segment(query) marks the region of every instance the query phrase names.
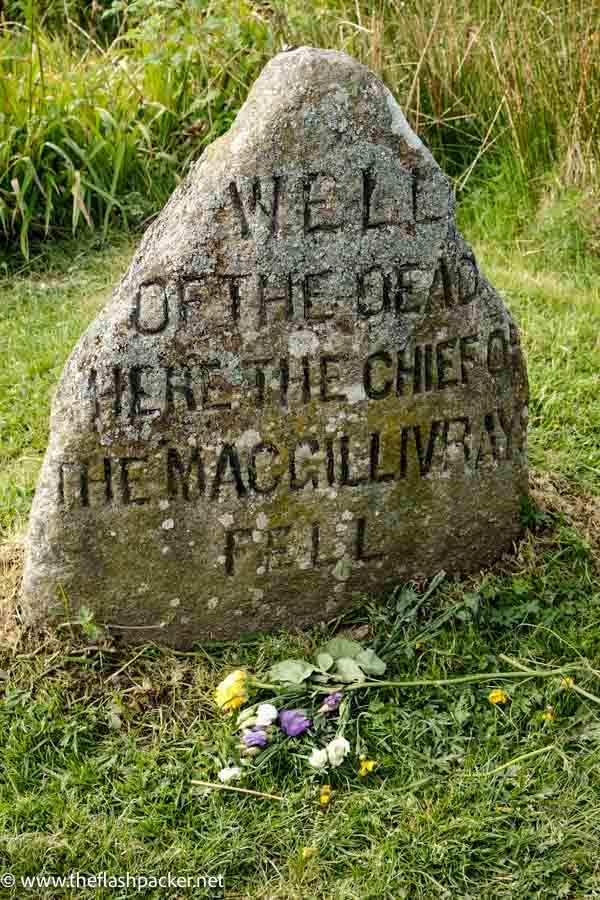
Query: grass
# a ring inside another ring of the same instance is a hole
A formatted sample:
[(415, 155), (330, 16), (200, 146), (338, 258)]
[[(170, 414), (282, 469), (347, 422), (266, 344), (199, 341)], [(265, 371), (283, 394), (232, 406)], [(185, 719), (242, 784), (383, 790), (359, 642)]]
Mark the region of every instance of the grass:
[(3, 28), (0, 18), (0, 230), (6, 238), (5, 267), (18, 247), (25, 258), (40, 241), (93, 230), (106, 237), (110, 228), (137, 225), (161, 208), (193, 158), (228, 127), (264, 63), (284, 45), (308, 44), (345, 50), (377, 71), (397, 96), (415, 130), (422, 135), (462, 192), (501, 177), (504, 191), (539, 192), (539, 180), (558, 174), (563, 185), (590, 188), (596, 205), (599, 188), (600, 104), (600, 8), (587, 0), (548, 0), (540, 5), (513, 0), (385, 0), (317, 0), (309, 1), (151, 0), (87, 4), (24, 0), (10, 3)]
[[(148, 889), (146, 897), (221, 896), (246, 900), (396, 900), (400, 898), (591, 898), (600, 896), (600, 665), (600, 407), (597, 401), (600, 348), (600, 223), (598, 209), (600, 11), (596, 4), (483, 0), (300, 3), (144, 0), (119, 4), (10, 0), (3, 7), (19, 24), (0, 30), (0, 221), (6, 241), (0, 257), (0, 470), (0, 870), (21, 876), (108, 872), (113, 875), (223, 875), (226, 889)], [(177, 652), (152, 643), (127, 650), (101, 641), (79, 624), (40, 636), (21, 631), (14, 615), (21, 571), (22, 538), (47, 437), (49, 401), (65, 359), (129, 263), (134, 237), (126, 232), (159, 209), (192, 158), (228, 126), (261, 64), (286, 41), (344, 48), (381, 73), (458, 187), (462, 226), (491, 282), (502, 291), (522, 331), (531, 382), (530, 435), (532, 502), (523, 513), (528, 530), (516, 550), (491, 569), (459, 582), (446, 578), (419, 611), (395, 594), (308, 633), (288, 633)], [(387, 659), (386, 679), (436, 681), (510, 669), (578, 667), (572, 687), (557, 676), (356, 691), (351, 696), (350, 757), (327, 777), (334, 789), (329, 808), (319, 805), (320, 783), (291, 745), (244, 780), (250, 790), (282, 796), (280, 801), (203, 788), (231, 758), (232, 722), (217, 711), (212, 698), (215, 684), (238, 666), (263, 676), (278, 659), (309, 655), (334, 633), (362, 639)], [(133, 890), (6, 886), (0, 881), (0, 898), (130, 897)], [(363, 752), (378, 762), (374, 772), (361, 779), (356, 755)], [(510, 702), (494, 707), (487, 698), (494, 686), (507, 691)]]
[(0, 311), (0, 469), (0, 533), (4, 534), (22, 527), (27, 516), (39, 464), (47, 442), (49, 397), (67, 357), (83, 330), (98, 310), (131, 252), (130, 244), (114, 245), (99, 256), (92, 243), (87, 250), (71, 246), (60, 254), (55, 252), (50, 259), (47, 253), (37, 264), (44, 273), (19, 278), (3, 284)]
[[(478, 577), (455, 584), (447, 579), (417, 616), (390, 597), (309, 634), (285, 634), (180, 653), (152, 644), (131, 651), (87, 642), (77, 627), (39, 640), (17, 634), (10, 619), (19, 578), (18, 534), (24, 526), (46, 438), (49, 396), (69, 351), (128, 263), (132, 248), (127, 239), (109, 249), (64, 247), (4, 283), (0, 325), (1, 357), (2, 519), (5, 530), (2, 588), (5, 635), (1, 657), (3, 701), (0, 707), (0, 867), (20, 876), (89, 872), (224, 876), (225, 891), (197, 889), (195, 895), (268, 900), (466, 897), (491, 898), (594, 897), (600, 890), (596, 848), (600, 834), (600, 730), (597, 665), (600, 652), (600, 415), (596, 398), (600, 297), (593, 263), (551, 253), (557, 235), (543, 222), (523, 235), (521, 247), (477, 238), (490, 227), (479, 208), (466, 206), (462, 223), (473, 238), (484, 271), (503, 292), (523, 331), (532, 385), (531, 456), (536, 470), (528, 534), (514, 555)], [(213, 781), (231, 753), (231, 722), (216, 711), (211, 698), (215, 683), (234, 666), (261, 673), (286, 656), (307, 655), (331, 633), (368, 634), (368, 644), (393, 634), (386, 678), (437, 679), (510, 668), (502, 654), (534, 667), (586, 665), (570, 690), (557, 677), (498, 683), (512, 698), (507, 706), (492, 706), (487, 699), (494, 682), (356, 693), (352, 697), (351, 745), (379, 763), (374, 773), (360, 779), (354, 754), (330, 778), (334, 791), (330, 809), (319, 808), (319, 779), (294, 755), (285, 753), (244, 782), (250, 789), (283, 796), (283, 802), (198, 787), (193, 780)], [(26, 891), (31, 897), (126, 897), (117, 890), (41, 888)], [(24, 896), (20, 888), (0, 896)], [(164, 888), (145, 895), (164, 898)]]
[(598, 361), (600, 357), (600, 284), (597, 279), (588, 279), (575, 275), (566, 277), (548, 267), (519, 265), (519, 256), (497, 248), (487, 253), (484, 245), (479, 254), (481, 263), (492, 283), (502, 290), (520, 326), (526, 351), (531, 388), (530, 419), (530, 463), (532, 467), (562, 473), (577, 489), (600, 493), (600, 410), (596, 401), (598, 386)]

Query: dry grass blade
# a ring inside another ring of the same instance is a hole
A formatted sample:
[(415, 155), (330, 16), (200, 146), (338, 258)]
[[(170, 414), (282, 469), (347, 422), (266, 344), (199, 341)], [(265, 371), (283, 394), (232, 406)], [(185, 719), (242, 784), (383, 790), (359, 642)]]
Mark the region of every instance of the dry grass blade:
[[(421, 52), (413, 77), (406, 101), (406, 107), (408, 111), (411, 107), (415, 91), (418, 87), (421, 70), (425, 60), (427, 52), (429, 48), (438, 24), (442, 6), (440, 1), (437, 7), (431, 27), (424, 45)], [(417, 115), (415, 125), (415, 129), (418, 134), (419, 128), (419, 114), (417, 109)]]
[(283, 802), (286, 799), (280, 795), (276, 795), (243, 788), (231, 785), (192, 779), (191, 784), (217, 790), (228, 791), (260, 798), (274, 800)]
[(481, 146), (474, 159), (458, 182), (456, 190), (460, 192), (464, 189), (472, 173), (482, 157), (493, 145), (500, 135), (490, 142), (489, 138), (502, 108), (506, 101), (506, 96), (503, 96), (499, 104), (495, 114), (489, 126)]

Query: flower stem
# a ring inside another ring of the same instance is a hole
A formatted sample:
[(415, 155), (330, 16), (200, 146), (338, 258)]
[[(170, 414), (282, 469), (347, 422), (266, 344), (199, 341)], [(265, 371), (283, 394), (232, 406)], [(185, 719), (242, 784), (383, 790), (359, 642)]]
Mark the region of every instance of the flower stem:
[(448, 678), (428, 680), (384, 681), (378, 681), (360, 682), (343, 686), (348, 690), (354, 690), (373, 687), (395, 687), (400, 688), (446, 686), (456, 684), (474, 683), (480, 681), (489, 681), (532, 678), (530, 677), (543, 678), (556, 676), (571, 672), (578, 667), (575, 663), (550, 670), (524, 669), (501, 672), (482, 672)]
[(490, 771), (475, 773), (463, 773), (461, 777), (470, 778), (479, 778), (483, 777), (488, 778), (512, 766), (533, 758), (537, 756), (557, 749), (556, 744), (553, 743), (543, 747), (523, 754), (514, 758)]
[(570, 688), (577, 693), (589, 699), (598, 704), (600, 704), (600, 698), (596, 695), (588, 691), (576, 684), (575, 684)]
[[(414, 679), (399, 681), (392, 681), (372, 680), (363, 682), (332, 684), (326, 686), (327, 691), (343, 690), (345, 691), (374, 688), (401, 688), (424, 687), (437, 687), (471, 683), (504, 680), (532, 678), (547, 678), (566, 674), (585, 667), (575, 663), (552, 669), (530, 669), (520, 665), (518, 670), (494, 672), (481, 672), (447, 678), (429, 680), (425, 679)], [(280, 690), (281, 684), (276, 683), (268, 683), (252, 680), (254, 687), (270, 690)], [(301, 689), (302, 685), (294, 685), (296, 689)]]
[[(276, 689), (280, 689), (282, 684), (278, 683), (269, 683), (261, 682), (251, 677), (250, 681), (253, 686), (259, 688), (271, 690)], [(300, 685), (294, 685), (294, 687), (299, 688), (302, 686)]]
[(261, 798), (282, 801), (285, 799), (283, 796), (270, 794), (226, 784), (191, 779), (191, 784), (197, 785), (213, 789), (220, 790), (231, 791)]

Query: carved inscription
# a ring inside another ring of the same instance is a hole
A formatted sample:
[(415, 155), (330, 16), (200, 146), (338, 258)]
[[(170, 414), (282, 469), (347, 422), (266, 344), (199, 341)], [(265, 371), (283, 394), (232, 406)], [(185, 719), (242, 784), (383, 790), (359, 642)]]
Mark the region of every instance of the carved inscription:
[[(256, 534), (251, 528), (239, 527), (226, 530), (223, 539), (222, 565), (227, 576), (235, 576), (242, 560), (249, 557), (258, 576), (269, 574), (272, 570), (296, 566), (302, 569), (320, 569), (339, 565), (341, 559), (351, 560), (362, 565), (379, 561), (385, 558), (385, 552), (375, 547), (375, 540), (381, 546), (382, 536), (381, 528), (373, 519), (366, 516), (359, 516), (344, 527), (344, 540), (340, 541), (339, 533), (331, 532), (324, 521), (314, 520), (308, 526), (294, 522), (281, 526), (267, 527), (260, 532), (260, 540), (256, 541)], [(296, 551), (298, 547), (302, 548), (299, 555)]]
[[(463, 257), (453, 274), (443, 256), (437, 267), (430, 269), (413, 265), (373, 266), (352, 273), (340, 272), (331, 268), (304, 274), (292, 271), (275, 276), (258, 273), (216, 276), (200, 273), (196, 276), (143, 284), (136, 293), (129, 319), (130, 327), (140, 335), (158, 335), (170, 327), (183, 330), (205, 328), (208, 310), (215, 325), (238, 327), (243, 324), (260, 332), (279, 321), (301, 324), (334, 321), (351, 313), (360, 321), (382, 315), (398, 319), (426, 314), (436, 304), (448, 309), (471, 303), (477, 292), (479, 275), (472, 257)], [(219, 312), (215, 319), (215, 305)]]
[[(435, 265), (369, 263), (348, 272), (325, 266), (308, 271), (209, 273), (186, 274), (142, 282), (134, 298), (128, 325), (140, 337), (191, 333), (202, 343), (205, 332), (223, 331), (223, 349), (213, 353), (188, 351), (167, 365), (149, 361), (143, 352), (140, 363), (90, 370), (87, 383), (92, 418), (99, 432), (110, 425), (184, 420), (203, 424), (244, 409), (286, 413), (312, 406), (333, 410), (397, 401), (401, 408), (440, 394), (467, 399), (471, 386), (484, 380), (505, 385), (519, 378), (521, 359), (517, 333), (510, 323), (481, 331), (473, 329), (393, 342), (392, 323), (409, 323), (409, 332), (426, 317), (470, 305), (480, 290), (480, 277), (471, 252), (456, 256), (441, 255)], [(519, 404), (509, 413), (501, 403), (481, 415), (470, 412), (405, 421), (396, 413), (391, 425), (358, 438), (356, 428), (295, 434), (248, 443), (231, 437), (203, 447), (201, 437), (190, 437), (186, 446), (166, 444), (158, 453), (100, 457), (58, 464), (57, 485), (58, 504), (68, 509), (113, 508), (161, 503), (218, 505), (233, 500), (242, 512), (258, 498), (269, 502), (279, 497), (314, 499), (317, 505), (340, 491), (384, 491), (403, 487), (412, 492), (421, 481), (448, 477), (470, 477), (486, 469), (509, 464), (524, 450), (524, 412)], [(340, 178), (324, 171), (233, 179), (214, 217), (221, 239), (262, 244), (296, 237), (308, 241), (349, 231), (358, 242), (380, 233), (415, 235), (415, 228), (441, 222), (448, 212), (448, 195), (435, 205), (431, 170), (394, 168), (383, 172), (375, 165)], [(294, 522), (258, 530), (241, 523), (224, 529), (221, 559), (226, 576), (234, 576), (243, 560), (251, 560), (260, 575), (298, 563), (297, 554), (289, 552), (291, 540), (306, 545), (305, 567), (337, 566), (341, 552), (357, 564), (376, 563), (386, 556), (373, 536), (382, 537), (381, 525), (359, 514), (353, 518), (350, 541), (347, 525), (314, 518), (302, 540)], [(346, 351), (243, 353), (243, 334), (249, 330), (259, 335), (281, 325), (303, 336), (322, 326), (346, 328), (349, 320), (365, 328), (388, 321), (389, 340), (377, 343), (361, 358)]]
[(292, 493), (323, 488), (353, 488), (368, 484), (386, 485), (412, 477), (427, 478), (453, 468), (464, 473), (475, 471), (482, 466), (510, 461), (514, 453), (522, 450), (523, 437), (522, 410), (517, 406), (510, 415), (499, 406), (476, 418), (465, 415), (442, 419), (433, 419), (424, 424), (403, 424), (400, 420), (385, 435), (375, 430), (362, 442), (351, 435), (311, 437), (292, 436), (284, 446), (263, 439), (248, 448), (240, 449), (240, 442), (227, 442), (218, 448), (168, 447), (160, 453), (160, 464), (152, 467), (150, 457), (106, 457), (78, 463), (64, 462), (58, 466), (57, 487), (59, 503), (76, 506), (145, 504), (151, 500), (170, 499), (195, 502), (201, 498), (217, 501), (223, 496), (234, 496), (241, 500), (258, 495), (267, 497), (284, 490)]
[[(285, 409), (300, 408), (314, 402), (321, 404), (349, 402), (346, 386), (355, 380), (356, 361), (344, 353), (312, 356), (268, 356), (241, 358), (236, 376), (217, 358), (199, 358), (192, 356), (177, 366), (138, 365), (126, 370), (116, 366), (100, 375), (94, 368), (90, 371), (88, 381), (91, 415), (99, 423), (114, 417), (135, 421), (159, 416), (168, 420), (180, 414), (209, 414), (248, 406), (259, 410), (268, 405)], [(495, 378), (506, 373), (511, 379), (518, 361), (519, 350), (514, 330), (497, 328), (485, 337), (476, 333), (425, 343), (411, 343), (400, 349), (376, 349), (357, 365), (359, 396), (370, 401), (381, 401), (391, 397), (402, 398), (466, 387), (484, 371)]]
[[(409, 169), (397, 164), (382, 169), (377, 163), (356, 172), (349, 170), (343, 177), (324, 171), (283, 173), (252, 178), (236, 178), (230, 182), (215, 221), (223, 227), (223, 234), (232, 240), (262, 240), (268, 237), (276, 240), (299, 235), (304, 237), (346, 230), (364, 234), (372, 230), (396, 227), (406, 229), (414, 225), (442, 221), (447, 215), (449, 198), (447, 185), (442, 180), (434, 216), (429, 213), (431, 196), (426, 193), (431, 170), (417, 167)], [(428, 212), (421, 213), (422, 205)]]
[[(170, 503), (187, 505), (216, 504), (234, 497), (241, 509), (256, 497), (271, 499), (282, 494), (314, 496), (318, 509), (323, 493), (377, 486), (382, 490), (404, 482), (412, 492), (420, 480), (478, 473), (481, 469), (510, 463), (524, 448), (523, 410), (517, 407), (510, 413), (499, 407), (477, 418), (466, 416), (431, 420), (425, 424), (404, 424), (400, 421), (391, 433), (371, 432), (363, 443), (351, 434), (291, 439), (285, 446), (262, 440), (247, 448), (240, 448), (240, 442), (225, 443), (218, 448), (186, 447), (167, 447), (158, 454), (121, 457), (106, 456), (79, 462), (62, 462), (57, 466), (56, 485), (58, 503), (70, 511)], [(346, 524), (336, 530), (337, 539), (323, 538), (327, 523), (316, 518), (310, 526), (306, 558), (288, 551), (298, 523), (265, 527), (259, 532), (245, 526), (225, 528), (221, 560), (226, 576), (234, 576), (239, 558), (250, 553), (260, 575), (290, 565), (312, 568), (338, 564), (341, 555), (360, 563), (371, 564), (385, 558), (386, 552), (376, 545), (386, 533), (381, 524), (359, 515), (353, 522), (353, 534), (340, 542), (338, 531), (348, 532)]]

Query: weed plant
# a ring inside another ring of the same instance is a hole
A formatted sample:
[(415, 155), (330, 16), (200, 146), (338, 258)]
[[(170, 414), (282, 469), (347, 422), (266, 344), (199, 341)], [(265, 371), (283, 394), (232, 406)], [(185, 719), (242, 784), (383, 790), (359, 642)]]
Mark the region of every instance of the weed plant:
[(5, 241), (5, 257), (17, 248), (27, 258), (32, 242), (93, 230), (105, 236), (112, 227), (126, 228), (144, 223), (160, 209), (189, 166), (207, 144), (228, 128), (262, 66), (284, 46), (308, 44), (345, 50), (374, 69), (397, 96), (415, 130), (424, 138), (459, 190), (485, 190), (506, 205), (506, 194), (512, 198), (510, 224), (518, 234), (518, 198), (544, 196), (551, 178), (561, 185), (592, 191), (587, 202), (595, 207), (600, 139), (600, 6), (587, 0), (548, 0), (538, 5), (512, 0), (419, 0), (299, 2), (232, 2), (228, 0), (120, 0), (91, 4), (24, 1), (9, 3), (0, 27), (0, 231)]

